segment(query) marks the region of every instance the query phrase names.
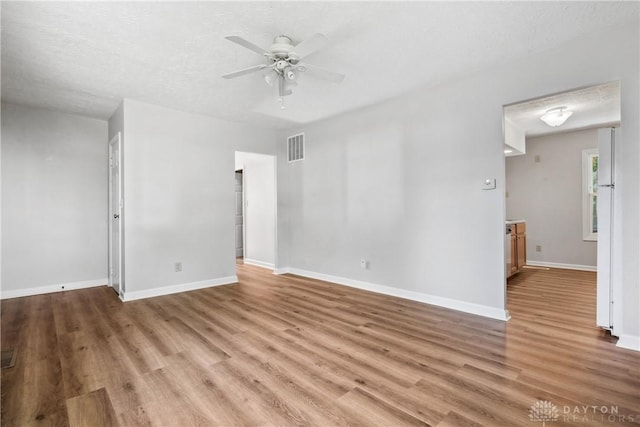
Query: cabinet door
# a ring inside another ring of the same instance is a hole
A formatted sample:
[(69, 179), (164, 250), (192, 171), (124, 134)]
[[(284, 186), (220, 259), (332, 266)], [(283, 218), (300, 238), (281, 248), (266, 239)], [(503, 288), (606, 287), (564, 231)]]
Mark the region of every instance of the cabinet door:
[(517, 249), (516, 247), (517, 259), (517, 270), (521, 269), (526, 263), (526, 234), (518, 234), (516, 237), (516, 243)]
[(517, 240), (516, 235), (512, 234), (511, 237), (511, 272), (512, 274), (518, 271), (519, 268), (517, 264)]

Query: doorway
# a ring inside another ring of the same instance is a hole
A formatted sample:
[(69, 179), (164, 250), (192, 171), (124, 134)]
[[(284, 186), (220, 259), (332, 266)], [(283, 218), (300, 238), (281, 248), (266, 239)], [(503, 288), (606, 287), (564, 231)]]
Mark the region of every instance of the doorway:
[(108, 204), (109, 238), (109, 260), (108, 264), (109, 272), (109, 284), (121, 298), (124, 292), (124, 287), (122, 281), (123, 259), (122, 254), (123, 195), (122, 166), (122, 143), (121, 134), (119, 133), (109, 141), (109, 195)]
[[(610, 305), (610, 297), (601, 298), (600, 289), (612, 264), (612, 258), (603, 258), (601, 254), (610, 253), (611, 247), (604, 248), (614, 232), (609, 221), (604, 223), (599, 211), (606, 207), (599, 202), (596, 210), (599, 188), (597, 180), (597, 161), (592, 160), (603, 146), (600, 129), (620, 126), (620, 82), (610, 82), (598, 85), (582, 88), (508, 105), (504, 107), (505, 209), (508, 230), (510, 221), (524, 225), (512, 224), (512, 234), (519, 227), (523, 234), (515, 239), (526, 239), (526, 247), (505, 246), (505, 257), (515, 261), (511, 269), (515, 274), (506, 281), (505, 287), (519, 284), (518, 275), (525, 271), (555, 269), (592, 272), (585, 276), (594, 288), (597, 281), (598, 295), (596, 299), (598, 316), (602, 308)], [(590, 326), (597, 325), (611, 330), (614, 322), (603, 324), (595, 318)], [(518, 262), (517, 258), (523, 253), (526, 258)], [(562, 283), (556, 288), (562, 293)]]
[(277, 242), (276, 156), (245, 152), (235, 152), (235, 183), (236, 205), (235, 211), (236, 258), (242, 256), (242, 263), (267, 268), (273, 270), (276, 264)]

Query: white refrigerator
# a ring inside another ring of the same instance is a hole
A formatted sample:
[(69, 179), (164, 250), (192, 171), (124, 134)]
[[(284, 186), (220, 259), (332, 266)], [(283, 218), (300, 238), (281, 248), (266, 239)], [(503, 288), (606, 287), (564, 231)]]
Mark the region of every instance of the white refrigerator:
[(615, 168), (616, 148), (616, 139), (619, 139), (619, 128), (605, 128), (598, 130), (598, 150), (597, 221), (597, 306), (596, 324), (602, 328), (614, 330), (615, 290), (613, 284), (614, 261), (616, 254), (614, 250), (615, 190), (616, 172)]

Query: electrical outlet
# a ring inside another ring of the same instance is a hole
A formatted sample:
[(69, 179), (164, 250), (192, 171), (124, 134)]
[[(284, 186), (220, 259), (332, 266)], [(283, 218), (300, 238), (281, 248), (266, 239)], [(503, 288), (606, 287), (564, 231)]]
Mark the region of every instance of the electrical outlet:
[(509, 191), (505, 192), (505, 198), (509, 198), (509, 192), (507, 192)]
[(535, 248), (536, 252), (541, 252), (541, 245), (536, 245)]
[(364, 258), (363, 257), (360, 261), (360, 267), (364, 269), (367, 269), (368, 267), (368, 263), (366, 259)]
[(181, 272), (182, 270), (182, 262), (180, 261), (176, 262), (175, 263), (175, 272)]

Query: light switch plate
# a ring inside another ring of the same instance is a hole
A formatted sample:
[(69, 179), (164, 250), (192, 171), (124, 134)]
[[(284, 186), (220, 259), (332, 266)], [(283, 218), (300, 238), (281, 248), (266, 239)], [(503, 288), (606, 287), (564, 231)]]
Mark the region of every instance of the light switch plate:
[(496, 179), (485, 179), (483, 182), (482, 189), (485, 190), (491, 190), (496, 189)]

